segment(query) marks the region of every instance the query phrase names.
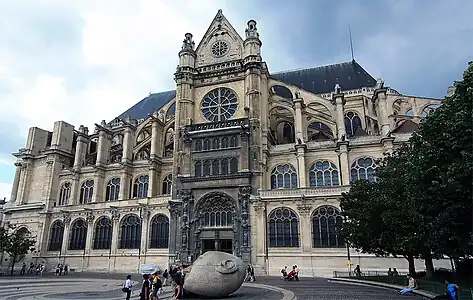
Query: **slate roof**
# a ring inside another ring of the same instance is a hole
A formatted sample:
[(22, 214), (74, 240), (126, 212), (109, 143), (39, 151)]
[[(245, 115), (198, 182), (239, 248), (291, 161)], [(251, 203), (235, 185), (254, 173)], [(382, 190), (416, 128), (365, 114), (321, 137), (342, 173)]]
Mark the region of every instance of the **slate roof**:
[[(352, 90), (364, 87), (374, 87), (377, 81), (354, 60), (353, 61), (330, 65), (312, 68), (275, 73), (270, 75), (274, 79), (293, 85), (316, 94), (321, 94), (333, 92), (336, 83), (340, 84), (342, 90)], [(151, 94), (120, 115), (118, 118), (123, 119), (130, 117), (133, 119), (147, 118), (147, 116), (163, 106), (174, 98), (176, 94), (175, 90), (164, 92)]]

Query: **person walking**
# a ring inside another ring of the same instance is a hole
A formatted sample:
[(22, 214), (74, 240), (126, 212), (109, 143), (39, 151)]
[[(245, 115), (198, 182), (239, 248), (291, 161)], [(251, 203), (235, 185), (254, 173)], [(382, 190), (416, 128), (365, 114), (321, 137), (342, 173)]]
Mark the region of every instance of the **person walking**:
[(126, 280), (122, 289), (123, 292), (126, 293), (126, 300), (130, 300), (132, 291), (132, 286), (131, 275), (127, 275)]
[(26, 264), (24, 263), (23, 262), (22, 267), (20, 273), (21, 276), (24, 276), (26, 269)]
[(167, 269), (165, 269), (163, 273), (164, 283), (163, 281), (163, 286), (167, 286), (168, 282), (168, 280), (169, 274)]

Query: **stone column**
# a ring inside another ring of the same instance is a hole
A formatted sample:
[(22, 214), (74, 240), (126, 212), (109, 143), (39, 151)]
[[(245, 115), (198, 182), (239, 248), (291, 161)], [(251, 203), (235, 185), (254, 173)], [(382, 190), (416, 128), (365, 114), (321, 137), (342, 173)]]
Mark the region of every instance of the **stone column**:
[(150, 197), (155, 197), (158, 195), (158, 191), (160, 183), (159, 172), (158, 173), (157, 163), (155, 162), (151, 162), (148, 173), (149, 178), (149, 182), (147, 196)]
[(124, 134), (123, 146), (123, 150), (122, 163), (125, 164), (131, 164), (133, 159), (133, 155), (134, 137), (133, 129), (130, 124), (129, 126), (125, 127)]
[(298, 210), (301, 217), (300, 220), (300, 226), (301, 230), (300, 235), (300, 246), (303, 252), (306, 253), (310, 252), (312, 244), (310, 220), (310, 215), (312, 208), (311, 206), (304, 203), (299, 205), (298, 206)]
[(93, 203), (98, 202), (102, 202), (104, 201), (105, 183), (105, 171), (103, 168), (99, 168), (101, 169), (98, 169), (96, 175), (94, 179), (94, 189), (91, 202)]
[(249, 187), (240, 187), (238, 196), (241, 213), (241, 228), (242, 232), (241, 234), (242, 238), (240, 246), (240, 251), (243, 262), (247, 263), (251, 263), (251, 228), (249, 208), (250, 202), (250, 198), (252, 187), (248, 186)]
[(100, 166), (105, 165), (109, 163), (110, 152), (111, 140), (111, 132), (109, 132), (109, 130), (102, 126), (100, 126), (96, 124), (98, 131), (99, 136), (97, 146), (97, 153), (96, 166)]
[(151, 139), (150, 159), (153, 160), (158, 158), (159, 148), (159, 126), (158, 122), (159, 120), (154, 113), (151, 117), (152, 126)]
[(303, 123), (302, 110), (304, 107), (303, 99), (299, 97), (299, 96), (296, 92), (296, 99), (293, 99), (293, 101), (295, 112), (295, 120), (294, 124), (295, 130), (295, 143), (298, 144), (303, 144), (304, 142), (304, 136)]
[(297, 151), (298, 171), (299, 184), (299, 188), (303, 188), (307, 187), (306, 170), (305, 155), (306, 145), (304, 144), (296, 144), (295, 147)]
[(148, 235), (150, 211), (145, 207), (141, 207), (141, 247), (140, 245), (141, 254), (145, 254), (147, 251), (149, 246), (148, 243)]
[(339, 141), (337, 144), (338, 148), (339, 162), (339, 172), (341, 185), (345, 186), (350, 184), (350, 168), (348, 160), (348, 145), (349, 145), (348, 141)]
[(65, 214), (63, 218), (64, 226), (64, 231), (62, 244), (61, 251), (61, 256), (65, 256), (68, 250), (69, 244), (70, 227), (71, 221), (71, 217), (67, 214)]
[(69, 202), (69, 204), (74, 205), (78, 204), (79, 203), (80, 191), (80, 180), (79, 182), (80, 177), (79, 173), (77, 173), (73, 172), (72, 176), (71, 191)]
[(189, 207), (192, 195), (191, 190), (187, 189), (182, 189), (184, 190), (180, 190), (180, 196), (182, 204), (182, 215), (180, 224), (181, 238), (180, 245), (181, 243), (180, 252), (180, 257), (181, 261), (186, 261), (189, 254), (190, 254), (189, 233), (190, 226), (189, 225)]
[(180, 222), (180, 218), (182, 206), (181, 202), (176, 200), (172, 200), (169, 202), (170, 220), (170, 225), (169, 234), (170, 232), (169, 241), (169, 254), (171, 259), (170, 263), (175, 263), (171, 260), (178, 258), (175, 256), (179, 255), (179, 251), (181, 246), (181, 241)]
[(112, 221), (112, 237), (110, 253), (115, 254), (117, 250), (119, 247), (119, 230), (120, 230), (119, 226), (120, 214), (118, 210), (119, 209), (111, 209)]
[(390, 123), (389, 120), (389, 115), (387, 107), (387, 97), (386, 95), (387, 89), (382, 86), (376, 89), (372, 98), (372, 102), (378, 104), (377, 107), (378, 111), (377, 113), (381, 134), (383, 136), (387, 136), (391, 129)]
[(87, 215), (86, 219), (87, 223), (87, 233), (85, 249), (85, 253), (88, 255), (93, 247), (94, 226), (94, 221), (95, 217), (93, 213), (91, 212), (90, 211)]
[(21, 171), (21, 163), (17, 162), (14, 164), (16, 168), (15, 173), (10, 199), (11, 204), (12, 203), (16, 202), (17, 198), (18, 190), (20, 181)]
[(250, 143), (250, 134), (247, 130), (247, 128), (246, 128), (241, 131), (240, 135), (241, 141), (241, 147), (242, 151), (240, 153), (240, 167), (242, 172), (249, 172), (249, 161), (251, 153), (249, 152), (250, 148), (249, 141)]
[(85, 158), (86, 153), (86, 149), (88, 138), (88, 128), (81, 125), (76, 133), (77, 134), (76, 145), (74, 161), (73, 170), (79, 171), (82, 166)]
[(17, 199), (17, 203), (20, 205), (25, 204), (27, 201), (30, 183), (30, 176), (31, 162), (27, 161), (23, 161), (23, 162), (20, 168), (21, 168), (19, 184)]
[(337, 135), (338, 140), (343, 140), (343, 139), (346, 135), (345, 125), (344, 120), (344, 106), (346, 102), (344, 98), (344, 93), (341, 92), (341, 88), (337, 85), (335, 88), (335, 92), (332, 94), (332, 98), (331, 102), (335, 105), (336, 113)]
[(132, 171), (130, 167), (125, 165), (121, 172), (120, 179), (120, 187), (119, 200), (130, 199), (130, 189), (132, 189), (132, 186), (130, 186), (130, 179), (132, 179)]

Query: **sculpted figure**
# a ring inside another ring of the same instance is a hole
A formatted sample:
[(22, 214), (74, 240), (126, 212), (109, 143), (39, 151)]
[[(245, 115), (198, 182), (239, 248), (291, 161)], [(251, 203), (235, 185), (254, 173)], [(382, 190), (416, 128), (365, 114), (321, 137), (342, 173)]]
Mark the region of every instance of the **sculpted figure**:
[(190, 292), (201, 296), (212, 297), (222, 297), (230, 295), (239, 289), (243, 283), (246, 273), (243, 261), (237, 257), (227, 253), (216, 251), (209, 251), (198, 257), (192, 266), (190, 273), (185, 276), (184, 289)]

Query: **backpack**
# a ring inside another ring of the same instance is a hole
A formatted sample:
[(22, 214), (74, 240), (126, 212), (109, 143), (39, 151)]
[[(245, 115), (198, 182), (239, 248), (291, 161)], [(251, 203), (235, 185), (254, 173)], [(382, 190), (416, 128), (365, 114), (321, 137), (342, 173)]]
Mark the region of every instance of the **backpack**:
[(162, 286), (162, 283), (160, 279), (159, 278), (154, 282), (154, 286), (155, 290), (159, 290)]

